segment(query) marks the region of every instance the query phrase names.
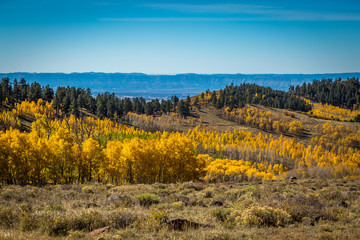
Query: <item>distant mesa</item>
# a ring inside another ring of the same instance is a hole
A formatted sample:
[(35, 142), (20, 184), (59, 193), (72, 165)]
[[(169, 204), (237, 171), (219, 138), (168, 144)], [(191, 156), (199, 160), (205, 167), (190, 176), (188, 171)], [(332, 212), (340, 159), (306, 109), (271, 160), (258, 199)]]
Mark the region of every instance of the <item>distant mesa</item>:
[(11, 80), (25, 78), (28, 83), (36, 81), (44, 86), (48, 84), (55, 89), (59, 86), (71, 86), (83, 88), (90, 88), (94, 95), (108, 91), (113, 92), (120, 97), (130, 96), (131, 97), (138, 97), (142, 96), (148, 100), (156, 98), (166, 99), (174, 95), (184, 98), (188, 95), (192, 96), (208, 90), (214, 90), (221, 89), (230, 84), (253, 83), (263, 86), (268, 86), (274, 89), (283, 90), (287, 91), (290, 85), (300, 85), (304, 82), (311, 82), (315, 79), (331, 78), (333, 79), (340, 78), (344, 79), (354, 77), (360, 77), (360, 73), (298, 74), (197, 74), (193, 73), (172, 75), (149, 75), (141, 73), (107, 73), (97, 72), (75, 73), (38, 73), (16, 72), (14, 73), (0, 73), (0, 79), (8, 76)]

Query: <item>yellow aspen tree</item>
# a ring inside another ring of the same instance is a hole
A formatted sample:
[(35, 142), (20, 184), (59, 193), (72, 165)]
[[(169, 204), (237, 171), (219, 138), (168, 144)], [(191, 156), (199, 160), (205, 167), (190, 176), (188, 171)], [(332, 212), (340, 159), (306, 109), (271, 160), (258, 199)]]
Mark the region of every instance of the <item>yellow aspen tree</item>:
[(83, 142), (82, 147), (81, 155), (84, 165), (83, 164), (84, 170), (83, 168), (87, 181), (91, 181), (92, 179), (101, 180), (103, 176), (100, 176), (100, 171), (99, 173), (101, 161), (103, 160), (102, 148), (101, 150), (101, 148), (97, 142), (91, 138), (89, 138)]

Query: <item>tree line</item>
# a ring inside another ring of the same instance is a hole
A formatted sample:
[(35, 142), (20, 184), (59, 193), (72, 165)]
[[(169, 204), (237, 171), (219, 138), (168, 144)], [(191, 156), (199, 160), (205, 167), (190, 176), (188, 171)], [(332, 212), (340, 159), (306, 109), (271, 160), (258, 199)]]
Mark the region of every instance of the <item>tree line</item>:
[(291, 85), (289, 90), (297, 96), (300, 96), (308, 99), (314, 102), (336, 106), (349, 109), (353, 109), (358, 107), (360, 103), (360, 84), (358, 78), (353, 77), (349, 79), (343, 80), (340, 78), (334, 81), (331, 79), (313, 80), (313, 83), (303, 83), (300, 87), (300, 85), (295, 86)]
[(176, 95), (167, 100), (163, 100), (155, 99), (147, 102), (143, 97), (125, 98), (119, 98), (113, 93), (105, 92), (94, 97), (89, 88), (85, 89), (72, 87), (58, 87), (55, 93), (49, 85), (43, 86), (36, 82), (29, 84), (22, 78), (19, 83), (16, 79), (11, 83), (9, 78), (3, 78), (0, 84), (0, 102), (6, 101), (12, 105), (17, 102), (21, 102), (27, 100), (37, 102), (40, 98), (49, 102), (53, 100), (55, 109), (59, 110), (66, 115), (73, 114), (80, 118), (83, 114), (82, 108), (102, 119), (106, 118), (113, 118), (125, 116), (129, 112), (133, 112), (139, 114), (151, 115), (174, 112), (178, 112), (182, 116), (186, 116), (190, 115), (190, 96), (185, 100), (180, 100)]
[[(274, 90), (269, 87), (265, 87), (254, 84), (243, 83), (238, 86), (235, 86), (232, 84), (217, 92), (213, 91), (210, 96), (208, 100), (212, 105), (219, 109), (226, 107), (229, 107), (231, 111), (234, 108), (241, 108), (245, 106), (245, 104), (259, 104), (268, 107), (272, 107), (282, 109), (286, 109), (297, 110), (306, 112), (311, 110), (311, 105), (307, 103), (303, 100), (289, 93), (282, 91), (278, 90)], [(199, 96), (203, 99), (205, 95), (204, 93)]]
[(26, 100), (31, 101), (36, 101), (41, 98), (45, 101), (51, 101), (54, 96), (54, 92), (52, 88), (48, 85), (42, 87), (39, 83), (35, 82), (31, 84), (27, 83), (23, 77), (18, 83), (17, 78), (11, 83), (9, 78), (3, 78), (0, 84), (0, 102), (7, 100), (9, 104), (13, 104), (16, 102), (21, 102)]
[[(121, 118), (131, 112), (138, 114), (155, 115), (160, 115), (167, 113), (175, 112), (182, 116), (189, 116), (191, 105), (198, 107), (199, 100), (198, 96), (193, 102), (189, 96), (185, 99), (181, 100), (175, 95), (168, 99), (154, 99), (150, 101), (146, 101), (143, 97), (135, 97), (131, 99), (127, 97), (123, 98), (118, 97), (113, 93), (105, 92), (94, 97), (89, 88), (85, 89), (72, 87), (58, 87), (55, 93), (49, 85), (43, 86), (36, 82), (29, 84), (22, 78), (19, 83), (16, 79), (11, 83), (9, 78), (3, 78), (0, 84), (0, 102), (7, 100), (9, 104), (12, 104), (26, 100), (35, 102), (40, 98), (47, 102), (54, 101), (53, 107), (66, 115), (73, 114), (77, 117), (82, 117), (84, 110), (102, 119), (106, 118)], [(237, 87), (232, 84), (216, 92), (206, 92), (210, 97), (206, 100), (214, 106), (219, 109), (226, 107), (233, 108), (240, 108), (244, 107), (246, 103), (251, 104), (256, 104), (283, 109), (288, 109), (304, 111), (309, 111), (312, 107), (303, 100), (293, 95), (283, 91), (278, 90), (274, 90), (269, 87), (264, 87), (254, 84), (241, 84)], [(204, 92), (200, 96), (204, 102)]]

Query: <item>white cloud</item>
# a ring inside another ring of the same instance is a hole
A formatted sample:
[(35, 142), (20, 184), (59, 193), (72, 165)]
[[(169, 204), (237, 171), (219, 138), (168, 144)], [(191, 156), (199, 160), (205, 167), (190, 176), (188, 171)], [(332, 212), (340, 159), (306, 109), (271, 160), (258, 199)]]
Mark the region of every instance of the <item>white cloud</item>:
[[(144, 7), (189, 13), (230, 14), (236, 17), (226, 18), (213, 18), (213, 20), (209, 18), (179, 18), (175, 20), (178, 21), (200, 21), (274, 21), (360, 21), (360, 14), (337, 12), (322, 12), (316, 11), (294, 10), (286, 9), (274, 6), (253, 5), (241, 4), (206, 4), (202, 5), (194, 4), (146, 4), (139, 7)], [(174, 18), (156, 18), (160, 21), (174, 21)], [(245, 13), (246, 17), (238, 16)], [(143, 21), (148, 21), (147, 19), (143, 19)], [(155, 21), (154, 19), (149, 21)]]
[(259, 14), (268, 13), (274, 11), (277, 7), (258, 5), (236, 4), (208, 4), (204, 5), (188, 4), (144, 4), (143, 7), (148, 7), (156, 9), (161, 9), (177, 11), (185, 12), (206, 13), (252, 13)]
[(100, 18), (99, 21), (118, 22), (231, 22), (250, 21), (254, 21), (254, 19), (252, 18), (217, 18), (189, 17), (155, 17), (153, 18)]

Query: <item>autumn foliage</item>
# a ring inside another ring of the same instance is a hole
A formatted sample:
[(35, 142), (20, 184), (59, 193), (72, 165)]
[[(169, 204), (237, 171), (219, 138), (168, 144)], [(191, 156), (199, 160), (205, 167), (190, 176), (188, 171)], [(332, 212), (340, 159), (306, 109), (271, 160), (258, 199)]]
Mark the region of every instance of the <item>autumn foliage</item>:
[(354, 110), (342, 108), (335, 106), (330, 105), (328, 104), (316, 103), (309, 100), (305, 99), (305, 101), (313, 106), (312, 110), (306, 113), (310, 116), (320, 118), (332, 120), (343, 121), (349, 121), (353, 120), (356, 116), (360, 114), (360, 110), (358, 110), (354, 109)]
[[(310, 140), (310, 144), (306, 145), (288, 137), (248, 133), (236, 130), (219, 132), (205, 129), (200, 126), (195, 127), (184, 133), (163, 131), (149, 132), (118, 124), (108, 119), (101, 120), (90, 117), (77, 118), (73, 115), (61, 119), (53, 116), (58, 115), (48, 102), (39, 101), (18, 103), (12, 112), (3, 111), (0, 116), (3, 122), (13, 122), (0, 130), (0, 181), (11, 183), (29, 184), (31, 183), (42, 184), (50, 182), (57, 183), (83, 183), (91, 181), (111, 182), (115, 184), (132, 183), (167, 183), (202, 179), (213, 182), (267, 180), (285, 177), (290, 172), (299, 176), (349, 178), (360, 176), (360, 131), (356, 132), (349, 128), (328, 123), (317, 127), (323, 134)], [(242, 117), (247, 122), (255, 121), (257, 114), (264, 119), (258, 121), (274, 128), (275, 122), (268, 113), (246, 109), (226, 112), (238, 118)], [(30, 132), (22, 132), (16, 128), (19, 117), (35, 118)], [(292, 132), (291, 125), (294, 121), (281, 123), (289, 127), (286, 132)], [(145, 116), (135, 116), (139, 120)]]
[(262, 130), (277, 133), (286, 133), (294, 135), (302, 135), (304, 131), (304, 128), (301, 122), (297, 120), (293, 120), (294, 115), (284, 110), (284, 114), (288, 117), (282, 117), (274, 116), (270, 111), (266, 111), (256, 108), (247, 107), (229, 110), (231, 108), (227, 107), (219, 111), (220, 115), (224, 118), (233, 121), (242, 125), (247, 125), (253, 127), (258, 128)]

